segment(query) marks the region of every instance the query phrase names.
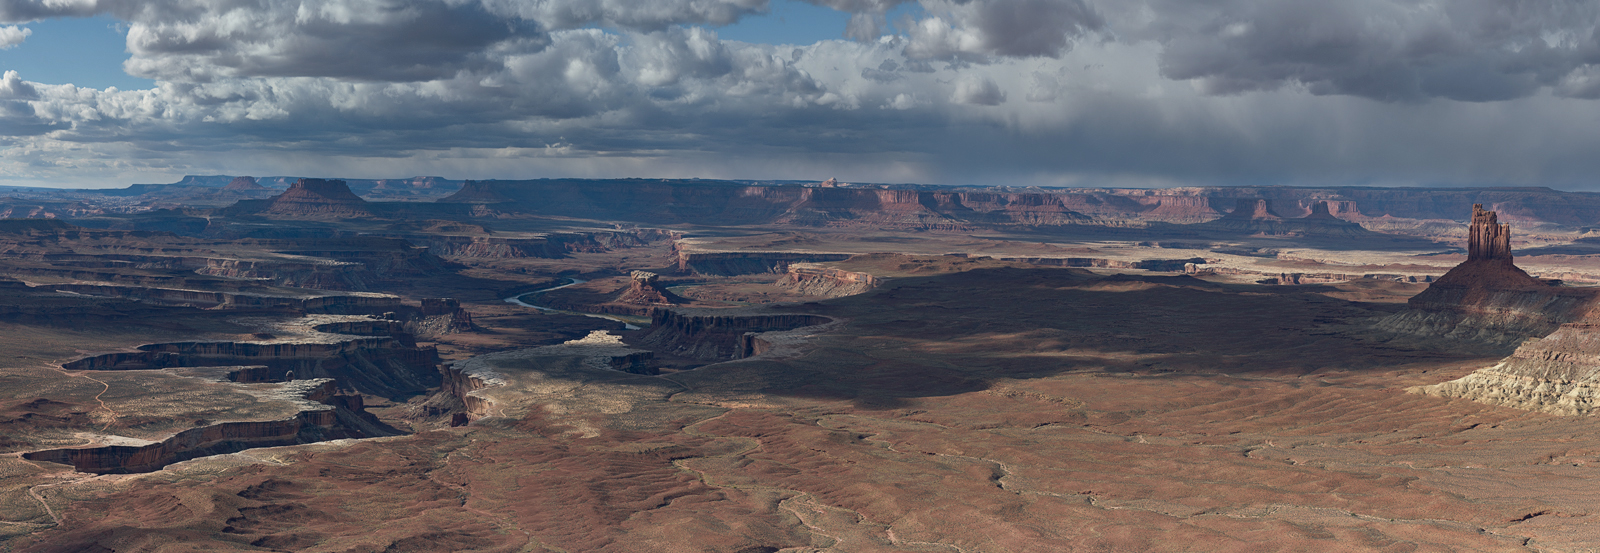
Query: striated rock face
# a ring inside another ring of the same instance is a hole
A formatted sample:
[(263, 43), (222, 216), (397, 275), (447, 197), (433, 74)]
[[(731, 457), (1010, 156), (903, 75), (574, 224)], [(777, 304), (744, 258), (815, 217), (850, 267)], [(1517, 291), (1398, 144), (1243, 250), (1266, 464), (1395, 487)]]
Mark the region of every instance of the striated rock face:
[(706, 275), (725, 276), (771, 273), (775, 274), (787, 272), (789, 266), (794, 263), (809, 263), (833, 261), (842, 261), (850, 258), (852, 254), (789, 252), (695, 252), (679, 251), (679, 270)]
[(879, 286), (883, 280), (867, 273), (820, 267), (809, 264), (791, 264), (786, 275), (777, 282), (778, 286), (803, 294), (828, 297), (841, 297), (863, 293)]
[(723, 310), (695, 310), (661, 309), (653, 313), (651, 331), (644, 339), (644, 343), (667, 350), (677, 355), (706, 360), (738, 359), (757, 354), (754, 335), (774, 331), (783, 331), (833, 322), (832, 318), (819, 315), (778, 313), (734, 313)]
[(1499, 224), (1496, 212), (1483, 210), (1482, 204), (1474, 204), (1468, 238), (1468, 260), (1502, 260), (1508, 263), (1512, 261), (1510, 242), (1510, 224)]
[(156, 305), (180, 305), (211, 309), (282, 310), (321, 314), (378, 314), (404, 308), (398, 296), (378, 294), (301, 297), (268, 295), (252, 293), (181, 289), (114, 284), (54, 284), (49, 289), (95, 296), (129, 298)]
[(227, 422), (184, 431), (158, 443), (142, 446), (113, 446), (37, 451), (24, 454), (24, 459), (72, 465), (79, 472), (106, 474), (120, 474), (153, 472), (174, 463), (206, 456), (237, 452), (252, 448), (301, 444), (340, 439), (398, 435), (398, 431), (388, 427), (366, 412), (360, 396), (339, 395), (332, 379), (292, 381), (283, 385), (287, 392), (298, 394), (310, 403), (309, 408), (287, 419), (270, 421)]
[(1550, 334), (1563, 324), (1581, 319), (1595, 307), (1600, 291), (1592, 288), (1572, 288), (1556, 286), (1531, 276), (1513, 264), (1509, 244), (1509, 227), (1498, 223), (1494, 212), (1475, 206), (1469, 233), (1469, 259), (1436, 280), (1424, 291), (1408, 300), (1408, 309), (1385, 318), (1377, 324), (1378, 329), (1415, 335), (1450, 338), (1501, 346), (1515, 345), (1526, 338)]
[(1266, 199), (1239, 199), (1234, 210), (1228, 213), (1223, 219), (1228, 220), (1280, 220), (1284, 218), (1279, 215), (1272, 209), (1271, 202)]
[(1585, 415), (1594, 413), (1600, 405), (1600, 321), (1586, 322), (1562, 324), (1555, 332), (1543, 338), (1528, 339), (1511, 355), (1492, 367), (1480, 370), (1460, 379), (1435, 385), (1414, 387), (1407, 391), (1421, 394), (1472, 399), (1480, 402), (1563, 415)]

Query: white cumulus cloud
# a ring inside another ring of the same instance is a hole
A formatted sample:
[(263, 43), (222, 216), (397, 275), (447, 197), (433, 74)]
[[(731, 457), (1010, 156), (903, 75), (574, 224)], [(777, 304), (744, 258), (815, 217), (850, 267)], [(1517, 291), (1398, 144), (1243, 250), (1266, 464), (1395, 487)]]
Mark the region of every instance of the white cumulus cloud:
[(13, 26), (4, 26), (0, 28), (0, 49), (8, 49), (19, 45), (25, 42), (26, 38), (32, 34), (32, 29)]

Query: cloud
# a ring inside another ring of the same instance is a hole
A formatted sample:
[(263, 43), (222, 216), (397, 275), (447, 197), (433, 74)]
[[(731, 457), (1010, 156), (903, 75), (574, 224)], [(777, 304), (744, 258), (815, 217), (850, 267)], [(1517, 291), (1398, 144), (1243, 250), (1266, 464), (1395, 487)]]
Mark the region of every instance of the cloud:
[(1091, 32), (1101, 29), (1106, 24), (1097, 11), (1081, 0), (973, 0), (968, 2), (924, 1), (932, 14), (914, 23), (910, 29), (910, 41), (904, 53), (910, 58), (927, 59), (957, 59), (980, 60), (988, 56), (1021, 57), (1058, 57), (1071, 48), (1074, 42)]
[(909, 3), (913, 0), (804, 0), (810, 3), (853, 14), (843, 35), (860, 42), (869, 42), (875, 40), (882, 35), (887, 22), (887, 12), (902, 4)]
[(22, 44), (32, 33), (32, 29), (26, 28), (20, 28), (16, 26), (5, 26), (0, 28), (0, 49), (8, 49)]
[(311, 7), (274, 6), (270, 9), (246, 9), (233, 4), (205, 4), (179, 18), (170, 12), (141, 17), (131, 23), (127, 43), (133, 57), (124, 66), (131, 75), (161, 80), (200, 83), (222, 78), (312, 76), (365, 81), (420, 81), (447, 78), (461, 71), (496, 70), (494, 51), (533, 51), (543, 47), (548, 40), (532, 21), (500, 18), (481, 5), (423, 1), (400, 3), (377, 0), (350, 0)]
[(1303, 0), (917, 0), (922, 9), (901, 35), (883, 35), (882, 17), (906, 0), (805, 0), (852, 14), (851, 40), (782, 47), (721, 40), (710, 27), (768, 10), (766, 0), (473, 0), (252, 2), (0, 0), (0, 15), (9, 20), (109, 13), (129, 23), (129, 71), (159, 80), (152, 90), (105, 90), (29, 82), (9, 71), (0, 84), (0, 175), (45, 180), (129, 179), (152, 172), (374, 174), (447, 174), (467, 178), (513, 178), (545, 175), (811, 178), (816, 170), (848, 180), (1000, 184), (1529, 184), (1590, 186), (1600, 164), (1591, 153), (1600, 140), (1600, 62), (1594, 28), (1596, 2), (1505, 4), (1488, 0), (1311, 2)]
[(986, 78), (964, 78), (957, 85), (952, 96), (952, 101), (958, 103), (991, 106), (996, 106), (1006, 101), (1006, 95), (994, 81)]
[(1127, 38), (1155, 40), (1163, 46), (1161, 74), (1171, 79), (1193, 80), (1207, 94), (1232, 94), (1294, 86), (1316, 95), (1352, 95), (1384, 101), (1418, 101), (1437, 98), (1474, 102), (1507, 100), (1529, 96), (1552, 85), (1558, 94), (1591, 95), (1588, 87), (1569, 83), (1586, 79), (1600, 59), (1600, 47), (1595, 30), (1600, 17), (1600, 2), (1508, 2), (1501, 0), (1458, 0), (1450, 2), (1417, 2), (1402, 0), (1354, 0), (1335, 2), (1312, 0), (1226, 0), (1199, 5), (1183, 0), (1148, 0), (1109, 9), (1122, 14), (1121, 24)]
[(515, 17), (538, 22), (551, 30), (572, 29), (593, 25), (645, 32), (661, 31), (676, 25), (687, 24), (720, 26), (734, 23), (744, 16), (766, 13), (769, 0), (484, 0), (484, 5), (492, 11), (506, 17)]

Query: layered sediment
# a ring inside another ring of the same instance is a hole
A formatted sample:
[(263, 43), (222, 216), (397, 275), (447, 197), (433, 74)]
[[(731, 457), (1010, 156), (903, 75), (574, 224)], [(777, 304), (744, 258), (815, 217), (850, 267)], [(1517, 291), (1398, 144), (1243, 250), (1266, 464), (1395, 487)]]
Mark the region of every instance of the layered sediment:
[(339, 395), (334, 379), (310, 379), (284, 383), (274, 392), (286, 399), (299, 398), (305, 409), (285, 420), (226, 422), (180, 432), (162, 441), (142, 446), (111, 446), (37, 451), (23, 454), (24, 459), (69, 465), (79, 472), (106, 474), (120, 474), (153, 472), (174, 463), (207, 456), (238, 452), (253, 448), (303, 444), (346, 438), (361, 438), (396, 435), (400, 433), (382, 424), (365, 410), (360, 395)]
[(460, 191), (438, 202), (463, 205), (479, 215), (550, 215), (599, 220), (621, 220), (653, 223), (762, 224), (776, 223), (830, 227), (941, 230), (1004, 226), (1194, 224), (1217, 220), (1229, 212), (1257, 220), (1255, 207), (1239, 214), (1237, 202), (1272, 202), (1266, 213), (1281, 219), (1281, 225), (1262, 225), (1262, 219), (1245, 225), (1268, 232), (1356, 232), (1355, 227), (1327, 224), (1317, 206), (1326, 206), (1329, 218), (1352, 222), (1393, 220), (1450, 220), (1475, 203), (1496, 206), (1513, 218), (1588, 226), (1600, 204), (1600, 196), (1535, 188), (1385, 189), (1358, 187), (1310, 188), (1268, 187), (1193, 187), (1155, 190), (919, 187), (915, 186), (765, 184), (730, 181), (637, 179), (588, 180), (554, 179), (548, 180), (467, 182)]
[(1428, 395), (1465, 398), (1488, 403), (1561, 415), (1593, 415), (1600, 406), (1600, 321), (1562, 324), (1554, 333), (1544, 337), (1528, 339), (1511, 355), (1494, 366), (1476, 371), (1463, 378), (1434, 385), (1415, 387), (1408, 391)]
[(859, 294), (872, 290), (882, 284), (883, 280), (868, 273), (822, 267), (812, 264), (792, 264), (786, 274), (776, 284), (781, 287), (802, 294), (827, 297), (840, 297)]

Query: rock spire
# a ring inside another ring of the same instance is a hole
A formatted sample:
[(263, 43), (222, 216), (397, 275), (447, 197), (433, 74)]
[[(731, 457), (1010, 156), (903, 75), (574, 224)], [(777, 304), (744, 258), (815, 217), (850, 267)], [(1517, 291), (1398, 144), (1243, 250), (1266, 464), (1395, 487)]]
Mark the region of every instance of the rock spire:
[(1471, 222), (1469, 229), (1468, 252), (1468, 260), (1503, 260), (1510, 262), (1512, 258), (1510, 243), (1510, 225), (1497, 223), (1497, 212), (1484, 210), (1481, 204), (1474, 204)]

